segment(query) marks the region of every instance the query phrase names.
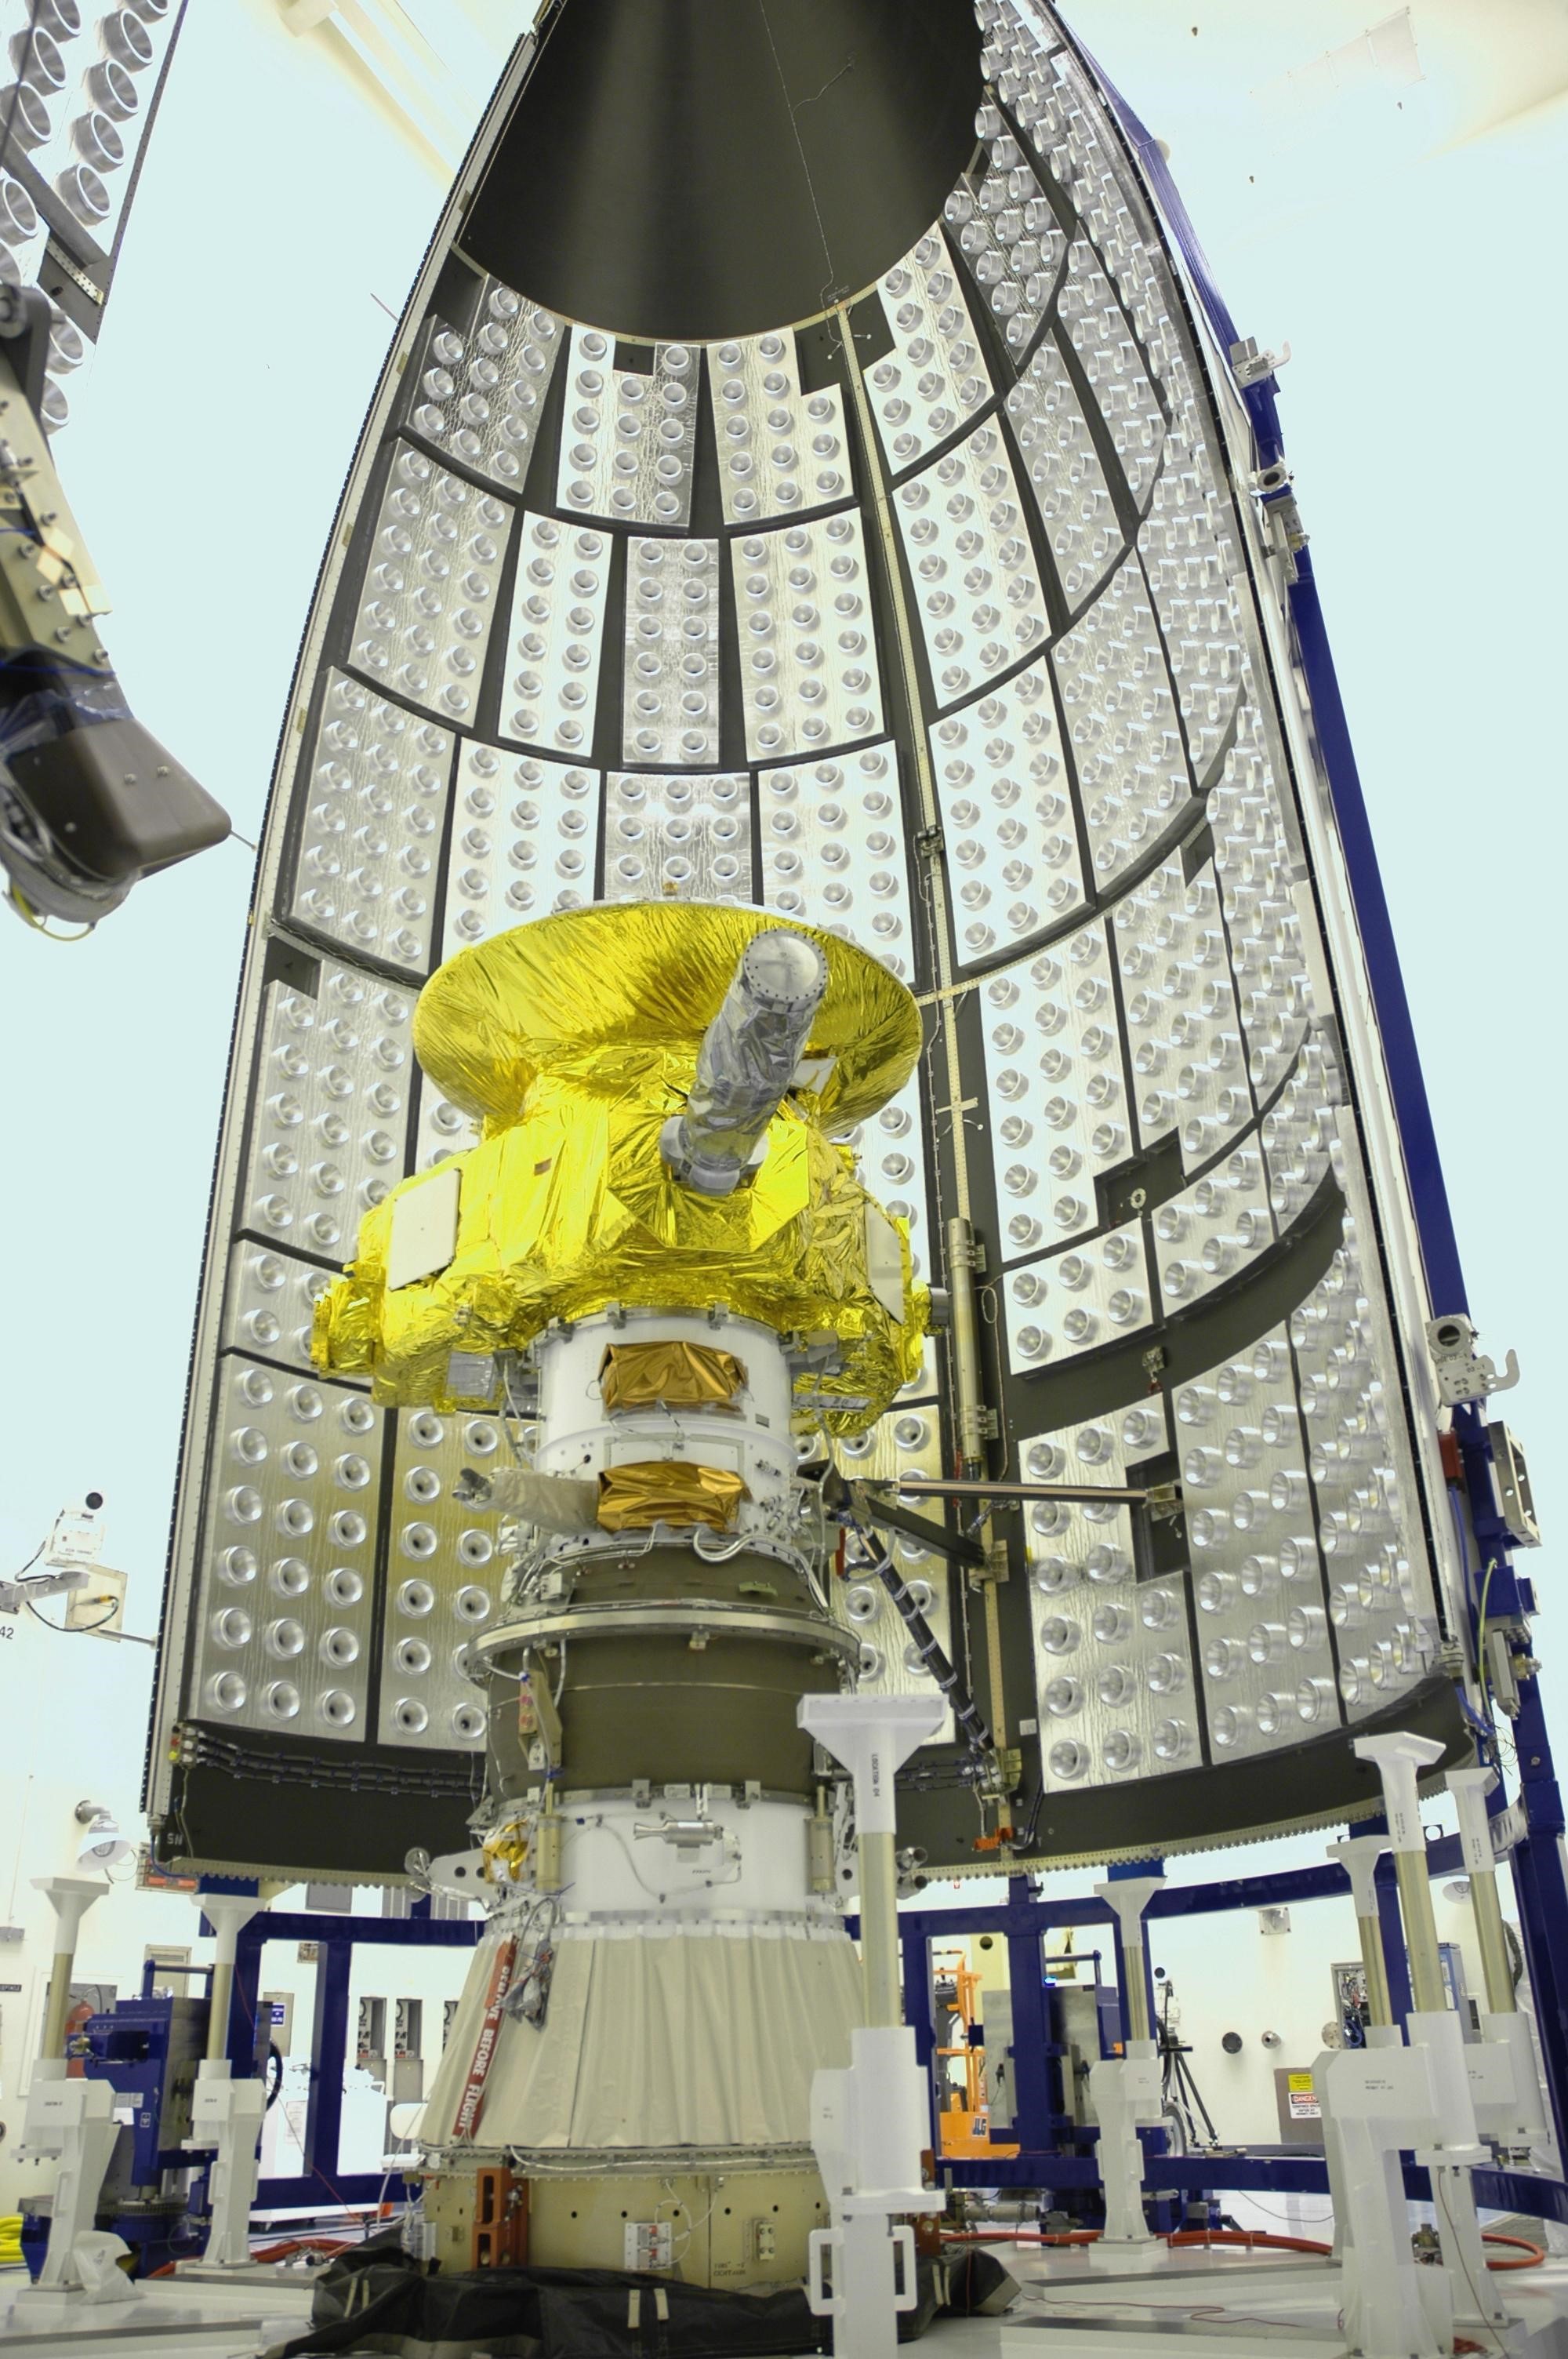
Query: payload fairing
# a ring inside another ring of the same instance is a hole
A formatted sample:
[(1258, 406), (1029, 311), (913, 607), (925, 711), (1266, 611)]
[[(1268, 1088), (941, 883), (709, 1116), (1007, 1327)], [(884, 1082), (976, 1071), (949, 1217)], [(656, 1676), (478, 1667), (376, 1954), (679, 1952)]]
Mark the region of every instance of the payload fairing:
[[(149, 1799), (168, 1859), (385, 1880), (478, 1834), (499, 1917), (433, 2100), (432, 2138), (473, 2133), (546, 2187), (597, 2153), (661, 2172), (777, 2165), (807, 2216), (804, 2089), (855, 2014), (838, 1892), (843, 1791), (782, 1704), (838, 1683), (943, 1695), (948, 1716), (900, 1782), (900, 1840), (944, 1873), (1149, 1854), (1377, 1809), (1351, 1734), (1398, 1723), (1462, 1747), (1463, 1624), (1422, 1328), (1432, 1310), (1373, 990), (1285, 597), (1301, 536), (1284, 483), (1258, 463), (1228, 372), (1253, 361), (1205, 345), (1148, 185), (1092, 68), (1040, 0), (555, 0), (516, 52), (415, 289), (351, 473), (304, 648), (261, 859), (185, 1438)], [(750, 1132), (715, 1081), (729, 996), (779, 940), (816, 946), (827, 979)], [(917, 1476), (980, 1487), (932, 1503), (910, 1516)], [(942, 1325), (922, 1348), (923, 1288), (936, 1281)], [(618, 2072), (604, 2026), (639, 2027)]]

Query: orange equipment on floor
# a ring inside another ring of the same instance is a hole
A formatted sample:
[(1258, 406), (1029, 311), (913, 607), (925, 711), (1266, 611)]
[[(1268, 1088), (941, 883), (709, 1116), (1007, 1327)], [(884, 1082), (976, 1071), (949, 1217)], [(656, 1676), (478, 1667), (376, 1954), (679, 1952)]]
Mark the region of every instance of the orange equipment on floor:
[(935, 1964), (941, 1978), (945, 1961), (950, 1960), (955, 1992), (951, 2010), (957, 2017), (963, 2031), (962, 2044), (937, 2047), (935, 2053), (941, 2059), (961, 2058), (964, 2064), (964, 2090), (945, 2088), (938, 2124), (940, 2154), (943, 2158), (1011, 2157), (1021, 2152), (1018, 2145), (992, 2142), (989, 2133), (989, 2114), (984, 2069), (985, 2049), (971, 2037), (979, 2019), (975, 2004), (981, 1979), (962, 1950), (935, 1952)]

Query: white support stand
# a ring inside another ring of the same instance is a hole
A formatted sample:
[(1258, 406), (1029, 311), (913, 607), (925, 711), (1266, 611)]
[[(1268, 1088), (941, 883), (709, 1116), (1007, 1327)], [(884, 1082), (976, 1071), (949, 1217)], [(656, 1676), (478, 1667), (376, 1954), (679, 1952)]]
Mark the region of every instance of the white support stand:
[(71, 2295), (73, 2302), (134, 2299), (138, 2289), (117, 2267), (103, 2267), (103, 2247), (112, 2245), (116, 2256), (128, 2250), (117, 2237), (104, 2237), (93, 2227), (99, 2195), (119, 2132), (114, 2114), (116, 2093), (106, 2080), (68, 2077), (69, 2067), (64, 2058), (49, 2058), (35, 2063), (26, 2110), (23, 2153), (58, 2161), (48, 2249), (37, 2287), (17, 2297), (31, 2303), (36, 2297)]
[[(1339, 1862), (1348, 1875), (1361, 1942), (1369, 2006), (1375, 2018), (1366, 2026), (1363, 2050), (1335, 2051), (1364, 2054), (1366, 2050), (1403, 2049), (1402, 2029), (1390, 2021), (1386, 1970), (1382, 1961), (1380, 1919), (1375, 1876), (1379, 1861), (1390, 1847), (1387, 1835), (1372, 1834), (1343, 1839), (1326, 1846), (1329, 1856)], [(1351, 2163), (1341, 2144), (1338, 2122), (1325, 2094), (1322, 2062), (1313, 2075), (1322, 2107), (1322, 2131), (1330, 2190), (1349, 2186)], [(1334, 2202), (1334, 2248), (1342, 2263), (1356, 2236), (1357, 2210), (1352, 2202)]]
[[(1550, 2138), (1543, 2093), (1529, 2018), (1515, 2006), (1504, 2011), (1491, 2008), (1480, 2014), (1481, 2041), (1465, 2045), (1465, 2056), (1477, 2125), (1481, 2135), (1519, 2156), (1548, 2145)], [(1448, 1771), (1446, 1782), (1456, 1801), (1462, 1853), (1474, 1896), (1489, 1885), (1495, 1896), (1497, 1864), (1486, 1798), (1496, 1781), (1494, 1771), (1476, 1767)], [(1506, 1960), (1498, 1962), (1506, 1976)]]
[[(1442, 1745), (1411, 1734), (1397, 1733), (1356, 1740), (1356, 1752), (1379, 1768), (1405, 1911), (1405, 1932), (1417, 1994), (1428, 2002), (1408, 2017), (1408, 2046), (1379, 2042), (1321, 2055), (1314, 2071), (1325, 2114), (1326, 2158), (1336, 2217), (1341, 2224), (1344, 2326), (1348, 2347), (1365, 2359), (1439, 2359), (1452, 2350), (1457, 2294), (1470, 2314), (1496, 2325), (1506, 2316), (1486, 2269), (1469, 2172), (1489, 2158), (1476, 2136), (1462, 2028), (1452, 2010), (1433, 2004), (1442, 1990), (1417, 1793), (1417, 1774), (1441, 1758)], [(1411, 2150), (1431, 2174), (1445, 2265), (1441, 2271), (1416, 2265), (1411, 2253), (1400, 2150)], [(1375, 1838), (1345, 1847), (1359, 1918), (1374, 1913)]]
[[(897, 2314), (916, 2306), (914, 2234), (909, 2224), (891, 2224), (892, 2214), (944, 2210), (946, 2197), (921, 2184), (921, 2156), (929, 2139), (929, 2090), (916, 2062), (913, 2031), (904, 2026), (860, 2027), (851, 2034), (851, 2063), (842, 2071), (820, 2071), (813, 2077), (810, 2138), (832, 2210), (832, 2227), (813, 2232), (808, 2242), (807, 2300), (814, 2314), (832, 2317), (835, 2359), (892, 2359), (897, 2348)], [(825, 2265), (830, 2256), (832, 2292), (825, 2285)]]
[(1323, 2109), (1330, 2192), (1336, 2222), (1342, 2223), (1343, 2311), (1346, 2345), (1367, 2359), (1442, 2359), (1453, 2350), (1453, 2283), (1448, 2272), (1415, 2263), (1400, 2154), (1433, 2133), (1438, 2098), (1430, 2049), (1400, 2045), (1327, 2051), (1315, 2060), (1313, 2079)]
[(250, 2262), (249, 2222), (259, 2174), (258, 2145), (265, 2109), (265, 2086), (259, 2077), (232, 2080), (228, 2059), (202, 2060), (192, 2094), (191, 2136), (184, 2142), (189, 2149), (215, 2151), (208, 2180), (211, 2230), (200, 2258), (203, 2266), (248, 2267)]
[(1148, 1902), (1165, 1879), (1153, 1876), (1108, 1880), (1095, 1886), (1095, 1896), (1110, 1907), (1118, 1920), (1119, 1950), (1129, 1993), (1129, 2033), (1121, 2058), (1102, 2058), (1091, 2066), (1087, 2082), (1099, 2126), (1098, 2152), (1106, 2211), (1104, 2234), (1090, 2249), (1091, 2266), (1098, 2269), (1141, 2269), (1162, 2260), (1166, 2247), (1148, 2229), (1141, 2202), (1145, 2159), (1138, 2132), (1139, 2125), (1155, 2125), (1162, 2120), (1161, 2075), (1157, 2041), (1147, 2035), (1148, 2026), (1142, 1919)]
[(58, 1927), (43, 2034), (43, 2053), (34, 2065), (26, 2108), (21, 2154), (58, 2161), (47, 2254), (38, 2284), (18, 2295), (32, 2315), (47, 2314), (52, 2306), (67, 2312), (85, 2302), (122, 2301), (135, 2299), (137, 2288), (113, 2262), (129, 2248), (94, 2228), (98, 2199), (120, 2128), (114, 2117), (115, 2093), (108, 2081), (70, 2076), (64, 2049), (70, 1977), (81, 1922), (88, 1908), (108, 1886), (102, 1877), (62, 1875), (33, 1880), (55, 1910)]
[(265, 2107), (265, 2082), (254, 2075), (233, 2080), (230, 2060), (223, 2054), (238, 1933), (265, 1903), (244, 1896), (205, 1894), (198, 1897), (198, 1906), (213, 1925), (216, 1937), (207, 2057), (201, 2061), (192, 2095), (191, 2136), (184, 2142), (189, 2149), (215, 2152), (208, 2180), (210, 2230), (200, 2266), (249, 2267), (250, 2261), (249, 2223), (259, 2174), (259, 2141)]
[[(897, 1768), (941, 1723), (940, 1698), (809, 1695), (798, 1706), (798, 1723), (849, 1769), (854, 1779), (864, 1962), (871, 2008), (886, 2014), (891, 1991), (893, 2017), (853, 2031), (849, 2068), (816, 2072), (811, 2093), (812, 2143), (832, 2212), (832, 2225), (809, 2238), (807, 2299), (813, 2314), (832, 2318), (835, 2359), (895, 2359), (898, 2313), (916, 2306), (914, 2234), (908, 2224), (892, 2224), (893, 2214), (943, 2211), (946, 2198), (922, 2184), (921, 2157), (930, 2142), (930, 2089), (916, 2060), (914, 2032), (897, 2017), (897, 1982), (894, 1779)], [(832, 2291), (824, 2282), (830, 2256)]]

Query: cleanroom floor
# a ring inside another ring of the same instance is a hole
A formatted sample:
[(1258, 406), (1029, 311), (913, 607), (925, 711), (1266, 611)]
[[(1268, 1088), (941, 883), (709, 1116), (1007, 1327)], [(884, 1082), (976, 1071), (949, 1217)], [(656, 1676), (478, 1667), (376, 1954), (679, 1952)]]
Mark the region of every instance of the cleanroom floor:
[[(1322, 2359), (1344, 2347), (1336, 2331), (1338, 2310), (1337, 2273), (1331, 2266), (1295, 2257), (1184, 2251), (1164, 2256), (1153, 2275), (1109, 2279), (1080, 2251), (1043, 2253), (1036, 2247), (993, 2246), (1021, 2284), (1020, 2300), (1000, 2319), (940, 2321), (923, 2342), (930, 2359), (1136, 2359), (1138, 2353), (1170, 2354), (1176, 2337), (1188, 2359), (1274, 2347), (1299, 2359)], [(146, 2285), (135, 2303), (113, 2315), (81, 2309), (56, 2321), (16, 2301), (20, 2275), (0, 2276), (0, 2350), (6, 2359), (84, 2359), (100, 2350), (130, 2359), (254, 2359), (270, 2345), (302, 2332), (308, 2319), (309, 2287), (270, 2280), (220, 2285), (171, 2281)], [(1509, 2279), (1509, 2302), (1518, 2322), (1502, 2339), (1509, 2359), (1568, 2359), (1568, 2261), (1551, 2260)], [(1459, 2327), (1459, 2335), (1485, 2354), (1498, 2348), (1487, 2329)]]

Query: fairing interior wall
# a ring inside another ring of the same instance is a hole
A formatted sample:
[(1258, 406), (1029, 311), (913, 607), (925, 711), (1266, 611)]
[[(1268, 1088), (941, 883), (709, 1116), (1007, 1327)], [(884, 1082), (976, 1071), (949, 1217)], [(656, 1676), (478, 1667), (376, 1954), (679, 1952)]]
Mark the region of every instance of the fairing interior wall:
[[(453, 1848), (480, 1781), (481, 1739), (461, 1654), (498, 1604), (490, 1539), (450, 1500), (457, 1468), (498, 1446), (497, 1420), (386, 1414), (308, 1367), (309, 1302), (351, 1256), (357, 1216), (390, 1182), (472, 1138), (407, 1051), (417, 986), (454, 948), (552, 908), (667, 895), (756, 904), (849, 932), (922, 996), (928, 1045), (916, 1080), (855, 1139), (870, 1185), (909, 1225), (918, 1274), (944, 1278), (943, 1223), (968, 1216), (985, 1251), (982, 1334), (992, 1478), (1179, 1485), (1173, 1516), (1033, 1502), (994, 1517), (1007, 1578), (974, 1587), (907, 1539), (896, 1558), (927, 1582), (959, 1668), (1017, 1762), (1017, 1858), (1135, 1856), (1376, 1808), (1349, 1734), (1391, 1719), (1461, 1742), (1421, 1406), (1402, 1355), (1388, 1270), (1411, 1225), (1354, 944), (1321, 891), (1325, 811), (1306, 736), (1281, 723), (1277, 598), (1210, 374), (1151, 204), (1088, 71), (1044, 6), (1007, 0), (966, 8), (797, 5), (773, 60), (756, 12), (566, 0), (516, 56), (410, 301), (345, 495), (287, 718), (260, 865), (194, 1364), (149, 1777), (160, 1851), (209, 1863), (395, 1876), (409, 1844)], [(941, 1742), (910, 1772), (900, 1831), (944, 1867), (996, 1868), (957, 1745)], [(879, 1431), (838, 1447), (847, 1471), (933, 1472), (954, 1462), (950, 1369), (944, 1340)], [(865, 1677), (910, 1680), (897, 1631), (866, 1629)], [(641, 94), (633, 201), (603, 160)], [(825, 282), (800, 150), (833, 256)]]

